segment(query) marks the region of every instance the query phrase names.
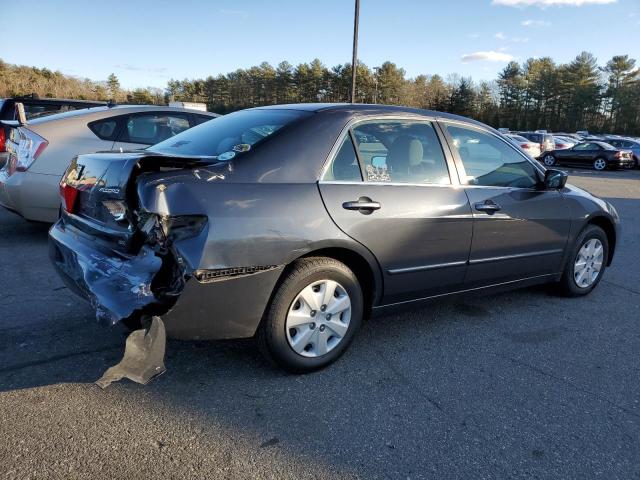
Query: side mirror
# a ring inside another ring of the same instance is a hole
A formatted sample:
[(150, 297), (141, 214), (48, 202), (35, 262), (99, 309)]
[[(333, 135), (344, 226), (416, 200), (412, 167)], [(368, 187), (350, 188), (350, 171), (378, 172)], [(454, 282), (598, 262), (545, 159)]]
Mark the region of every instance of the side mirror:
[(558, 190), (563, 188), (566, 184), (568, 178), (568, 174), (564, 171), (553, 169), (549, 169), (545, 171), (544, 183), (544, 189), (553, 189)]

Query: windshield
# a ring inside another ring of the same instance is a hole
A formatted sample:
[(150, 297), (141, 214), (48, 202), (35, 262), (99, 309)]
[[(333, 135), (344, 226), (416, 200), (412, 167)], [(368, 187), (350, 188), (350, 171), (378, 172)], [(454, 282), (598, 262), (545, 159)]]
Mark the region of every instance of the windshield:
[(529, 140), (521, 136), (517, 135), (512, 135), (514, 136), (511, 136), (512, 139), (518, 141), (518, 142), (529, 143)]
[(218, 160), (227, 161), (244, 152), (248, 151), (261, 141), (271, 136), (287, 125), (299, 119), (312, 115), (311, 112), (297, 110), (258, 109), (254, 110), (243, 110), (223, 116), (190, 129), (148, 148), (149, 151), (171, 155), (206, 156), (215, 156)]

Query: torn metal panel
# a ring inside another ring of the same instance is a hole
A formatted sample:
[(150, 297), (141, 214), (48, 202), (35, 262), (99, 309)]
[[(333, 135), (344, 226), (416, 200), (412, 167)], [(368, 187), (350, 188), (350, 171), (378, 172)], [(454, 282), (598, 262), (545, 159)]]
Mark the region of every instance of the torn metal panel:
[(123, 378), (127, 378), (137, 383), (146, 384), (152, 379), (165, 372), (164, 358), (166, 346), (166, 337), (164, 325), (160, 318), (154, 316), (148, 329), (135, 330), (127, 337), (123, 358), (117, 365), (110, 367), (96, 383), (100, 387), (104, 389), (112, 383)]
[(269, 265), (267, 266), (258, 266), (238, 267), (204, 270), (199, 270), (195, 271), (194, 276), (200, 283), (210, 283), (249, 275), (253, 275), (261, 272), (278, 268), (280, 266), (274, 265)]
[(53, 228), (49, 234), (58, 242), (51, 247), (51, 256), (55, 266), (65, 282), (75, 291), (81, 293), (92, 305), (96, 310), (96, 317), (101, 324), (112, 325), (128, 317), (158, 300), (150, 288), (155, 274), (161, 269), (162, 261), (149, 246), (144, 245), (136, 256), (125, 257), (112, 253), (104, 253), (92, 244), (74, 240), (74, 236), (60, 234), (60, 230)]

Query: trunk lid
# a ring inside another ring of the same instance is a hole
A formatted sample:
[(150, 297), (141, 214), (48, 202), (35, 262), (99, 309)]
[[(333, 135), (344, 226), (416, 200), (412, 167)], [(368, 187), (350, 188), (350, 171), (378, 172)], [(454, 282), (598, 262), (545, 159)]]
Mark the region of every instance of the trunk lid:
[(65, 221), (93, 236), (109, 243), (115, 242), (121, 247), (130, 247), (139, 224), (146, 219), (139, 217), (136, 179), (141, 173), (168, 170), (183, 169), (205, 164), (211, 164), (213, 160), (199, 157), (172, 157), (141, 151), (133, 152), (111, 152), (79, 155), (72, 160), (60, 183), (63, 216)]

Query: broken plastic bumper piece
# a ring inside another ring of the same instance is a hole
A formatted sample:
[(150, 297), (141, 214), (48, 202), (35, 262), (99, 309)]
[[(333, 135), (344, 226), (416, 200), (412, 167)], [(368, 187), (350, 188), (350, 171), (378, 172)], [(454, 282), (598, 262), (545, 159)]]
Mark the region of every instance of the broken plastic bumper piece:
[(99, 380), (94, 383), (104, 389), (112, 383), (125, 378), (144, 385), (154, 378), (165, 372), (164, 358), (166, 345), (166, 335), (164, 325), (160, 318), (154, 316), (148, 329), (142, 329), (133, 331), (126, 340), (124, 356), (118, 364), (109, 368)]
[(107, 249), (98, 248), (97, 242), (88, 242), (56, 223), (50, 232), (50, 256), (54, 265), (67, 285), (77, 293), (89, 300), (96, 311), (96, 317), (101, 324), (112, 325), (131, 316), (157, 301), (151, 289), (151, 283), (155, 275), (161, 269), (162, 261), (149, 246), (144, 245), (136, 256), (124, 256)]

